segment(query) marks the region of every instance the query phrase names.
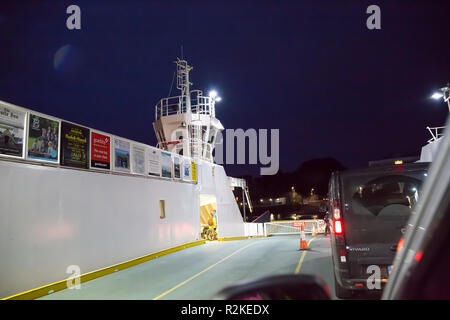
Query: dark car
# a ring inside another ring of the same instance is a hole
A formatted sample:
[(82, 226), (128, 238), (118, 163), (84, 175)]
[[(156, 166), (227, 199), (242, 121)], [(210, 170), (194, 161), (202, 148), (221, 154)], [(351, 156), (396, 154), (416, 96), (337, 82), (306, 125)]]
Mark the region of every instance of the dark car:
[(399, 240), (406, 229), (406, 224), (419, 197), (422, 184), (427, 175), (428, 163), (410, 163), (406, 164), (341, 171), (332, 173), (329, 185), (329, 204), (331, 223), (331, 243), (334, 271), (336, 296), (340, 298), (351, 298), (356, 292), (363, 293), (369, 293), (367, 286), (368, 277), (373, 273), (373, 268), (377, 268), (380, 276), (375, 290), (370, 290), (371, 294), (380, 294), (387, 280)]

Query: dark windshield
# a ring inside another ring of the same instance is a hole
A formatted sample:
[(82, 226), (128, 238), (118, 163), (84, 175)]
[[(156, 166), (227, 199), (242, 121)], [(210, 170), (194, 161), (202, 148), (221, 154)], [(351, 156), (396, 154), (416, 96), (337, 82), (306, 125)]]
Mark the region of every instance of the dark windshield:
[(408, 207), (410, 209), (414, 206), (418, 199), (422, 181), (416, 178), (400, 175), (392, 175), (388, 176), (378, 177), (367, 182), (361, 184), (357, 181), (349, 186), (353, 191), (352, 201), (360, 205), (376, 216), (384, 209), (389, 211), (388, 207), (395, 205), (400, 205)]

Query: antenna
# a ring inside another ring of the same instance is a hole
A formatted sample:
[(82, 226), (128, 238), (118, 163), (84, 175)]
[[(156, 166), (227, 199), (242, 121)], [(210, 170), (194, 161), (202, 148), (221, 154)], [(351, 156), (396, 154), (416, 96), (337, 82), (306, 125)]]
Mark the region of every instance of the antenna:
[(193, 68), (187, 64), (187, 62), (188, 61), (177, 58), (177, 61), (175, 62), (177, 66), (177, 89), (178, 89), (182, 92), (182, 96), (189, 96), (190, 94), (190, 85), (193, 83), (190, 83), (189, 78), (189, 73)]
[(173, 73), (173, 75), (171, 85), (169, 90), (168, 97), (170, 97), (172, 90), (175, 78), (176, 72), (175, 70)]

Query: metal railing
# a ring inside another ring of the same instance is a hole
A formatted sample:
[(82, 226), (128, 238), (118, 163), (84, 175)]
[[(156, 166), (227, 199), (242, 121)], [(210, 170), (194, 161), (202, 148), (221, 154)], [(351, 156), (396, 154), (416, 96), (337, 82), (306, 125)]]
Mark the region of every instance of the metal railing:
[[(164, 98), (159, 101), (155, 107), (155, 119), (157, 120), (161, 117), (170, 115), (187, 113), (189, 111), (187, 106), (188, 106), (187, 96), (182, 95), (172, 97)], [(215, 106), (214, 99), (203, 95), (201, 90), (193, 90), (189, 93), (191, 94), (190, 101), (190, 110), (192, 114), (210, 115), (215, 117)]]
[(432, 138), (427, 141), (429, 143), (433, 142), (437, 140), (442, 137), (445, 129), (445, 126), (437, 127), (428, 127), (427, 125), (427, 129), (430, 133), (432, 137)]
[[(267, 236), (274, 235), (300, 234), (301, 228), (295, 225), (294, 226), (294, 221), (274, 221), (272, 222), (266, 222), (265, 224), (266, 232)], [(315, 220), (295, 220), (295, 222), (304, 222), (305, 224), (304, 230), (305, 234), (312, 234), (313, 226), (314, 226), (317, 233), (325, 233), (325, 224), (324, 220), (319, 219)]]

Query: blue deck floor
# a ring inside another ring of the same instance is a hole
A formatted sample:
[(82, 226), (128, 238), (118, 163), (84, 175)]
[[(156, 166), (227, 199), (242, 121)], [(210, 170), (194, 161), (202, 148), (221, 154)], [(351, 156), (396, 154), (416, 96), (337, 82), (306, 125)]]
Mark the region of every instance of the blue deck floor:
[[(298, 267), (303, 251), (298, 251), (299, 243), (298, 236), (273, 236), (275, 237), (219, 242), (209, 242), (205, 244), (180, 251), (132, 267), (82, 284), (80, 289), (68, 289), (40, 298), (44, 300), (79, 299), (87, 300), (94, 299), (178, 299), (199, 300), (210, 299), (221, 289), (242, 280), (281, 274), (293, 274)], [(330, 246), (329, 238), (318, 236), (310, 243), (310, 249), (305, 255), (301, 264), (300, 273), (318, 274), (328, 283), (331, 292), (334, 296), (334, 287)]]

